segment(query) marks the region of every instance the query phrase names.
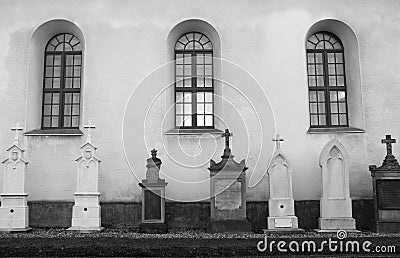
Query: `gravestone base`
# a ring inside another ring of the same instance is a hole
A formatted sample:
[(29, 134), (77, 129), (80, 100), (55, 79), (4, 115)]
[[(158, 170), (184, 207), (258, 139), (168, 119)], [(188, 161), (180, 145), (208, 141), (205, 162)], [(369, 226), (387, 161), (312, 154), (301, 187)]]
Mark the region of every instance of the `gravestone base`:
[(72, 219), (72, 226), (66, 230), (70, 231), (74, 231), (84, 233), (97, 232), (102, 230), (101, 223), (101, 208), (99, 204), (99, 200), (98, 200), (100, 193), (75, 193), (75, 205), (73, 206)]
[(141, 223), (139, 226), (139, 231), (140, 233), (159, 234), (164, 234), (168, 233), (168, 225), (165, 223)]
[(373, 230), (378, 233), (400, 233), (400, 221), (376, 221), (373, 226)]
[(213, 233), (232, 232), (251, 232), (251, 224), (249, 220), (245, 219), (241, 220), (211, 220), (207, 225), (207, 233)]
[(352, 218), (319, 218), (319, 229), (314, 230), (321, 233), (326, 232), (336, 232), (339, 230), (345, 230), (348, 232), (361, 232), (357, 230), (356, 229), (356, 220)]
[(23, 232), (30, 231), (29, 224), (29, 209), (27, 205), (27, 194), (3, 194), (1, 196), (0, 219), (0, 232)]
[(305, 231), (301, 229), (298, 229), (298, 218), (295, 216), (276, 216), (274, 217), (268, 217), (267, 220), (267, 225), (268, 229), (266, 230), (275, 231), (282, 231), (282, 230), (286, 231), (290, 230), (295, 231)]

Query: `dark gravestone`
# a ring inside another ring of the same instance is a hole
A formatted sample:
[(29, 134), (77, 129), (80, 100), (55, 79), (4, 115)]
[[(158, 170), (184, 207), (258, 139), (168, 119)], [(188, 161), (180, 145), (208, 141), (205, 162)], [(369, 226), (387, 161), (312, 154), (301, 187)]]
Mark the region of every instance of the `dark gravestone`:
[(145, 220), (161, 220), (161, 191), (159, 190), (154, 190), (154, 192), (150, 190), (144, 190), (145, 215)]
[(165, 222), (165, 188), (167, 184), (164, 179), (159, 179), (159, 172), (162, 161), (157, 157), (157, 150), (153, 149), (151, 152), (152, 157), (147, 160), (147, 168), (146, 177), (139, 185), (142, 189), (142, 222), (139, 226), (139, 231), (145, 233), (167, 233), (168, 229), (167, 225)]
[(372, 180), (373, 182), (375, 219), (373, 229), (379, 233), (389, 233), (400, 232), (400, 166), (392, 152), (392, 143), (396, 143), (396, 139), (391, 139), (391, 135), (386, 135), (386, 138), (381, 141), (385, 143), (387, 148), (387, 154), (381, 166), (379, 167), (372, 165), (368, 168), (371, 172)]

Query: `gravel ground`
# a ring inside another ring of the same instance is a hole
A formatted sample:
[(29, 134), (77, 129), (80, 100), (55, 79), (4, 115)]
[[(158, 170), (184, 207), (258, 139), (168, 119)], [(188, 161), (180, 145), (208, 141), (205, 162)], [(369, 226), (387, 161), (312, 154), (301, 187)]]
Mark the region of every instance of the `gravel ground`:
[[(99, 233), (84, 234), (68, 232), (63, 229), (35, 229), (28, 233), (8, 233), (0, 234), (0, 256), (101, 256), (105, 257), (114, 256), (167, 256), (172, 257), (183, 256), (187, 257), (224, 256), (253, 257), (270, 255), (274, 256), (289, 257), (296, 255), (300, 257), (333, 257), (344, 256), (353, 257), (359, 254), (355, 252), (331, 252), (325, 250), (316, 254), (311, 252), (287, 253), (278, 252), (276, 248), (272, 251), (260, 252), (257, 248), (257, 244), (267, 236), (268, 241), (286, 241), (287, 245), (291, 241), (301, 242), (311, 240), (318, 244), (330, 238), (337, 240), (336, 234), (320, 234), (313, 231), (292, 234), (284, 233), (275, 234), (231, 233), (208, 234), (201, 230), (172, 230), (167, 234), (143, 234), (126, 229), (107, 229)], [(400, 257), (400, 234), (380, 234), (368, 232), (348, 233), (346, 240), (356, 240), (360, 243), (367, 240), (373, 243), (373, 246), (395, 246), (396, 253), (384, 253), (382, 257)], [(362, 257), (379, 257), (378, 253), (369, 253), (361, 252)]]

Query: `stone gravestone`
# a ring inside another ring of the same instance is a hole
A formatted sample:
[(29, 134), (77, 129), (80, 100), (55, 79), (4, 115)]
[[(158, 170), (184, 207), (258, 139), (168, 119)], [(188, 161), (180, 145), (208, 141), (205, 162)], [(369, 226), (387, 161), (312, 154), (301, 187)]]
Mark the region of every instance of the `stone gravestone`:
[(221, 135), (225, 137), (225, 144), (224, 155), (220, 157), (223, 159), (218, 163), (213, 160), (210, 161), (210, 183), (211, 205), (211, 219), (207, 226), (207, 230), (209, 233), (220, 232), (247, 232), (251, 230), (251, 225), (246, 216), (246, 172), (245, 159), (238, 163), (234, 160), (229, 147), (229, 137), (233, 135), (226, 129), (224, 134)]
[(396, 139), (391, 139), (391, 135), (386, 135), (386, 138), (381, 141), (385, 143), (387, 148), (387, 154), (381, 166), (371, 165), (369, 169), (371, 173), (373, 184), (375, 219), (373, 229), (379, 233), (400, 233), (400, 166), (392, 152), (392, 143), (396, 143)]
[(277, 134), (275, 139), (272, 140), (276, 142), (276, 149), (270, 165), (268, 169), (269, 181), (269, 199), (268, 203), (269, 211), (269, 216), (267, 220), (268, 230), (266, 231), (303, 231), (298, 228), (298, 219), (295, 215), (294, 202), (292, 188), (292, 171), (286, 157), (280, 148), (280, 142), (284, 140)]
[(147, 159), (147, 166), (146, 177), (139, 185), (142, 189), (142, 222), (139, 227), (139, 231), (143, 233), (167, 233), (168, 227), (165, 221), (165, 188), (167, 184), (164, 179), (160, 179), (159, 176), (160, 167), (162, 162), (157, 156), (157, 150), (153, 149), (151, 152), (151, 158)]
[(1, 193), (0, 222), (0, 231), (7, 232), (23, 232), (31, 230), (29, 227), (29, 210), (27, 204), (27, 193), (25, 193), (25, 178), (27, 163), (23, 158), (24, 149), (20, 146), (18, 132), (24, 130), (18, 124), (11, 129), (15, 132), (15, 138), (12, 146), (7, 149), (9, 155), (7, 159), (3, 161), (4, 166), (3, 183), (3, 192)]
[(76, 159), (77, 165), (77, 183), (75, 195), (75, 205), (73, 206), (72, 225), (68, 230), (71, 231), (75, 231), (85, 233), (100, 231), (104, 228), (101, 227), (101, 208), (99, 204), (99, 198), (100, 194), (98, 190), (98, 172), (100, 160), (95, 156), (96, 148), (91, 142), (91, 129), (96, 128), (92, 124), (84, 127), (88, 130), (86, 141), (81, 148), (81, 156)]
[(319, 228), (318, 232), (335, 232), (338, 230), (344, 230), (356, 232), (356, 225), (355, 220), (352, 216), (352, 203), (350, 198), (349, 177), (348, 166), (347, 168), (348, 155), (344, 147), (336, 138), (327, 143), (321, 152), (319, 162), (322, 172), (322, 196), (320, 202), (320, 209)]

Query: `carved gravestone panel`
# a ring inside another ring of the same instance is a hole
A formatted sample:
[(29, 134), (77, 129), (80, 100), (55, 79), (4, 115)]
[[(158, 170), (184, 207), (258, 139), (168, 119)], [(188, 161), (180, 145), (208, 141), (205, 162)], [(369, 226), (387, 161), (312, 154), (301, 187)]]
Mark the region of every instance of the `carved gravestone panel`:
[(152, 190), (154, 191), (148, 190), (144, 190), (145, 208), (144, 215), (145, 213), (145, 220), (161, 220), (161, 190)]
[(376, 188), (378, 200), (378, 208), (381, 209), (400, 209), (400, 180), (376, 180)]
[(232, 183), (232, 179), (218, 179), (215, 186), (216, 186), (216, 192), (218, 193), (215, 198), (215, 205), (216, 209), (221, 210), (237, 210), (241, 208), (242, 206), (241, 182), (240, 182), (236, 180)]

